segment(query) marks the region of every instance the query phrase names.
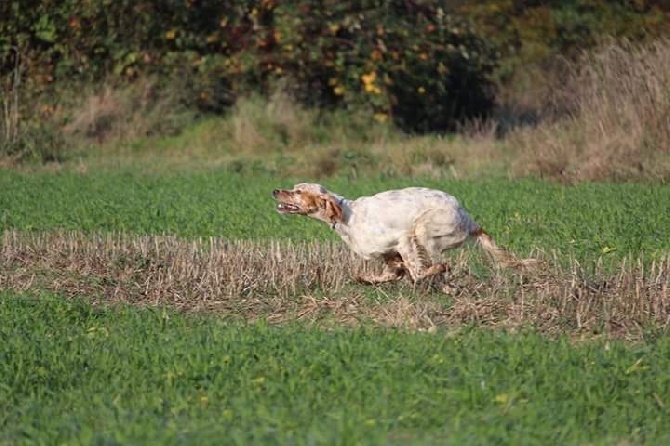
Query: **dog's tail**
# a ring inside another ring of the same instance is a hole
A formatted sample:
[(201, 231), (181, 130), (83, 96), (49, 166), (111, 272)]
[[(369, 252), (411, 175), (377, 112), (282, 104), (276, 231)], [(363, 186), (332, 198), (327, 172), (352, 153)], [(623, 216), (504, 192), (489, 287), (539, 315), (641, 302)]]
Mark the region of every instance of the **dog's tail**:
[(520, 259), (511, 252), (497, 245), (491, 236), (480, 227), (479, 227), (471, 233), (471, 236), (476, 239), (482, 248), (492, 256), (495, 262), (505, 267), (520, 267), (533, 265), (537, 263), (537, 259)]

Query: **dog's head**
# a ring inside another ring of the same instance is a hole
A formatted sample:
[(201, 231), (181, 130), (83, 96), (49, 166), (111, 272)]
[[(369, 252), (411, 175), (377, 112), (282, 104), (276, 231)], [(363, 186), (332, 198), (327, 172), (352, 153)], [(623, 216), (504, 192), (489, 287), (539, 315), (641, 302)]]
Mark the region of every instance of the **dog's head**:
[(332, 224), (342, 221), (342, 209), (338, 199), (322, 185), (313, 183), (301, 183), (295, 185), (293, 189), (275, 189), (272, 194), (278, 202), (277, 211), (286, 214), (294, 214), (305, 215)]

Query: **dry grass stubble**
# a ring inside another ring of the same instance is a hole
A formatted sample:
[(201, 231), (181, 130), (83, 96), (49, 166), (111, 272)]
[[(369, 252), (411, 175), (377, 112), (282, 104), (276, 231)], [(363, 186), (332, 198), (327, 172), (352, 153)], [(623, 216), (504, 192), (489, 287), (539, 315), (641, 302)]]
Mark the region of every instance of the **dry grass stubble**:
[(210, 310), (251, 320), (262, 318), (274, 323), (302, 320), (311, 322), (356, 324), (361, 321), (371, 321), (383, 326), (430, 330), (439, 326), (453, 328), (472, 323), (496, 328), (511, 329), (529, 326), (550, 334), (567, 332), (576, 336), (604, 333), (611, 337), (639, 339), (647, 329), (667, 329), (670, 323), (670, 254), (646, 265), (639, 259), (623, 259), (613, 268), (605, 268), (601, 261), (587, 268), (574, 259), (562, 260), (557, 256), (545, 256), (544, 266), (532, 273), (491, 268), (487, 277), (474, 275), (471, 268), (478, 251), (465, 249), (452, 254), (451, 295), (445, 295), (428, 286), (416, 288), (405, 282), (370, 288), (353, 284), (352, 273), (371, 266), (354, 257), (342, 244), (238, 241), (227, 241), (220, 238), (188, 239), (165, 236), (93, 235), (57, 232), (41, 234), (13, 232), (4, 233), (0, 267), (0, 287), (18, 290), (49, 289), (71, 297), (86, 296), (98, 303), (122, 302), (143, 305), (171, 305), (184, 310)]

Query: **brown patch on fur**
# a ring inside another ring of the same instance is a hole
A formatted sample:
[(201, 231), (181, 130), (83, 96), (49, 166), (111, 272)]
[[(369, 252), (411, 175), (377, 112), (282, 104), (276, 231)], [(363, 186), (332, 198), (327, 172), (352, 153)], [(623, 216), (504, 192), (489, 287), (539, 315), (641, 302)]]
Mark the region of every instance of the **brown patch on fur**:
[(310, 193), (297, 191), (293, 193), (294, 200), (308, 213), (314, 212), (323, 207), (320, 202), (319, 197)]
[(272, 193), (276, 200), (285, 205), (291, 205), (300, 209), (292, 213), (306, 215), (333, 224), (342, 221), (342, 216), (343, 212), (341, 206), (337, 203), (336, 199), (323, 191), (314, 187), (319, 185), (301, 184), (296, 186), (294, 190), (276, 189)]
[(478, 237), (482, 235), (486, 235), (489, 236), (489, 234), (484, 231), (481, 227), (478, 227), (477, 229), (470, 233), (470, 236), (474, 237)]
[(321, 198), (323, 204), (323, 208), (326, 210), (326, 217), (333, 223), (342, 221), (342, 208), (335, 201), (332, 197), (326, 195), (322, 195)]
[(325, 205), (321, 205), (320, 201), (320, 197), (309, 192), (298, 190), (289, 190), (282, 189), (274, 191), (273, 196), (281, 203), (294, 205), (300, 208), (301, 213), (308, 214), (318, 211), (320, 208), (325, 210)]

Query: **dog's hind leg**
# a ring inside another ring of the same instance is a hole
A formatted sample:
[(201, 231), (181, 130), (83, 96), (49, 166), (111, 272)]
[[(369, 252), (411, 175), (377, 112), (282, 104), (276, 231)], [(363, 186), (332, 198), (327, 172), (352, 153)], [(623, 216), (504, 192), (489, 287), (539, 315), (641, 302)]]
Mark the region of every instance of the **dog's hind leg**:
[(419, 241), (418, 237), (412, 236), (405, 239), (401, 243), (399, 251), (404, 261), (403, 264), (413, 282), (419, 281), (436, 275), (445, 273), (448, 269), (444, 263), (434, 263), (427, 249)]

